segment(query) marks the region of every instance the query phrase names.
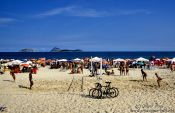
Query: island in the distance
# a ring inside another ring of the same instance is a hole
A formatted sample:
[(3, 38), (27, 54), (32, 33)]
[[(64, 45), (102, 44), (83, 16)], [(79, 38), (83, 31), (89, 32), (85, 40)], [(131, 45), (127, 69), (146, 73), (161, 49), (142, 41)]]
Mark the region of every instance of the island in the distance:
[(67, 49), (62, 49), (55, 47), (49, 51), (52, 52), (82, 52), (82, 50), (78, 49), (73, 50)]
[(28, 48), (23, 48), (25, 49), (22, 49), (18, 52), (35, 52), (34, 49)]
[[(82, 50), (78, 49), (73, 50), (67, 49), (62, 49), (55, 47), (48, 52), (82, 52)], [(39, 52), (34, 50), (34, 49), (29, 48), (26, 48), (22, 49), (18, 52)]]

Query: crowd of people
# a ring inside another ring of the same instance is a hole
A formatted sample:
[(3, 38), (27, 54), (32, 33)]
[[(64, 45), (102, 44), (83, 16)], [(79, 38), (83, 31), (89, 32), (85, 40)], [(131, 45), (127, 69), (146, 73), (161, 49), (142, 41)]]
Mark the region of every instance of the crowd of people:
[[(8, 69), (10, 70), (10, 74), (15, 82), (16, 79), (15, 74), (18, 73), (29, 73), (29, 77), (30, 87), (29, 89), (31, 89), (33, 85), (32, 74), (36, 74), (37, 72), (38, 66), (45, 67), (46, 65), (50, 66), (50, 69), (58, 69), (61, 71), (65, 71), (69, 70), (70, 72), (70, 74), (83, 74), (83, 70), (86, 69), (87, 69), (91, 72), (90, 76), (95, 76), (100, 74), (107, 75), (115, 75), (113, 67), (114, 68), (118, 68), (119, 71), (121, 76), (128, 75), (129, 75), (129, 69), (132, 68), (139, 68), (141, 69), (141, 73), (143, 80), (143, 81), (147, 81), (147, 73), (143, 70), (148, 69), (153, 69), (153, 67), (161, 66), (165, 65), (168, 68), (170, 68), (171, 72), (175, 71), (175, 62), (166, 62), (163, 60), (154, 60), (147, 62), (143, 61), (139, 61), (137, 62), (132, 60), (128, 60), (124, 61), (113, 62), (113, 59), (109, 60), (103, 60), (102, 65), (101, 67), (101, 62), (93, 62), (89, 59), (88, 58), (78, 61), (64, 61), (50, 60), (46, 60), (42, 58), (43, 59), (38, 62), (38, 60), (31, 60), (32, 64), (28, 65), (12, 65), (2, 66), (3, 63), (0, 64), (0, 74), (3, 74), (7, 68)], [(160, 87), (160, 83), (162, 79), (156, 72), (155, 75), (157, 79), (158, 86)], [(101, 68), (103, 69), (105, 73), (99, 73), (99, 71)]]

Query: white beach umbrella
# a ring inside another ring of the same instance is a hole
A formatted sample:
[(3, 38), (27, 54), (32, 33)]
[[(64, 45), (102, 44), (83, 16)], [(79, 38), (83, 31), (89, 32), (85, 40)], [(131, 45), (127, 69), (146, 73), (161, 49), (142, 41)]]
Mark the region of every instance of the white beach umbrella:
[(82, 59), (76, 58), (72, 60), (77, 62), (79, 61), (82, 61)]
[(168, 62), (172, 62), (173, 59), (167, 59), (169, 60), (165, 60)]
[(135, 60), (138, 62), (139, 61), (143, 61), (148, 62), (149, 60), (142, 57), (138, 58)]
[(159, 60), (161, 59), (157, 58), (154, 60), (161, 61)]
[(175, 58), (174, 57), (171, 61), (171, 62), (175, 62)]
[(19, 60), (15, 60), (11, 62), (13, 66), (14, 65), (19, 65), (23, 62)]
[(90, 61), (95, 62), (100, 62), (101, 60), (101, 58), (97, 57), (92, 58)]
[(33, 64), (32, 61), (27, 61), (26, 64)]
[(60, 59), (56, 61), (63, 62), (67, 62), (67, 59)]
[(119, 58), (118, 59), (114, 59), (113, 62), (124, 62), (126, 60)]

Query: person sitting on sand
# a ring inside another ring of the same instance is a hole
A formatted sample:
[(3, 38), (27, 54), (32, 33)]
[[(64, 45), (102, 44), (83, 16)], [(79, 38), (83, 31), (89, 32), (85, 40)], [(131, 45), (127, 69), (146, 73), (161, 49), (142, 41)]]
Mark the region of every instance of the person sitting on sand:
[(160, 87), (160, 83), (162, 79), (161, 76), (160, 78), (156, 72), (155, 74), (157, 78), (157, 82), (159, 87)]
[(142, 77), (143, 77), (143, 81), (146, 80), (147, 82), (147, 78), (145, 77), (147, 77), (147, 73), (142, 70), (144, 69), (141, 69)]
[(114, 70), (112, 70), (111, 75), (114, 75)]
[(105, 70), (105, 73), (102, 74), (110, 75), (114, 75), (114, 70), (112, 70), (112, 72)]
[(32, 89), (33, 83), (32, 76), (32, 72), (33, 74), (32, 69), (29, 74), (29, 76), (30, 88), (28, 89)]

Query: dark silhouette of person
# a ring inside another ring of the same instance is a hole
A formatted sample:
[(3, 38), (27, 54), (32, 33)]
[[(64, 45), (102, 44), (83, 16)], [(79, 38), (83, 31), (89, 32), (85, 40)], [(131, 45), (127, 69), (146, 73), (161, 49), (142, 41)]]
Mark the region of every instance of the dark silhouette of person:
[(156, 72), (155, 74), (157, 78), (157, 82), (159, 87), (160, 87), (160, 83), (162, 80), (162, 78), (158, 76), (158, 74)]
[(147, 73), (142, 70), (144, 69), (141, 69), (142, 77), (143, 77), (143, 81), (146, 80), (147, 82)]
[(10, 75), (12, 75), (12, 77), (14, 81), (14, 83), (16, 79), (14, 70), (13, 68), (10, 72)]
[(30, 88), (28, 89), (32, 89), (32, 87), (34, 83), (33, 84), (32, 74), (32, 72), (33, 74), (32, 69), (29, 74), (29, 76)]

